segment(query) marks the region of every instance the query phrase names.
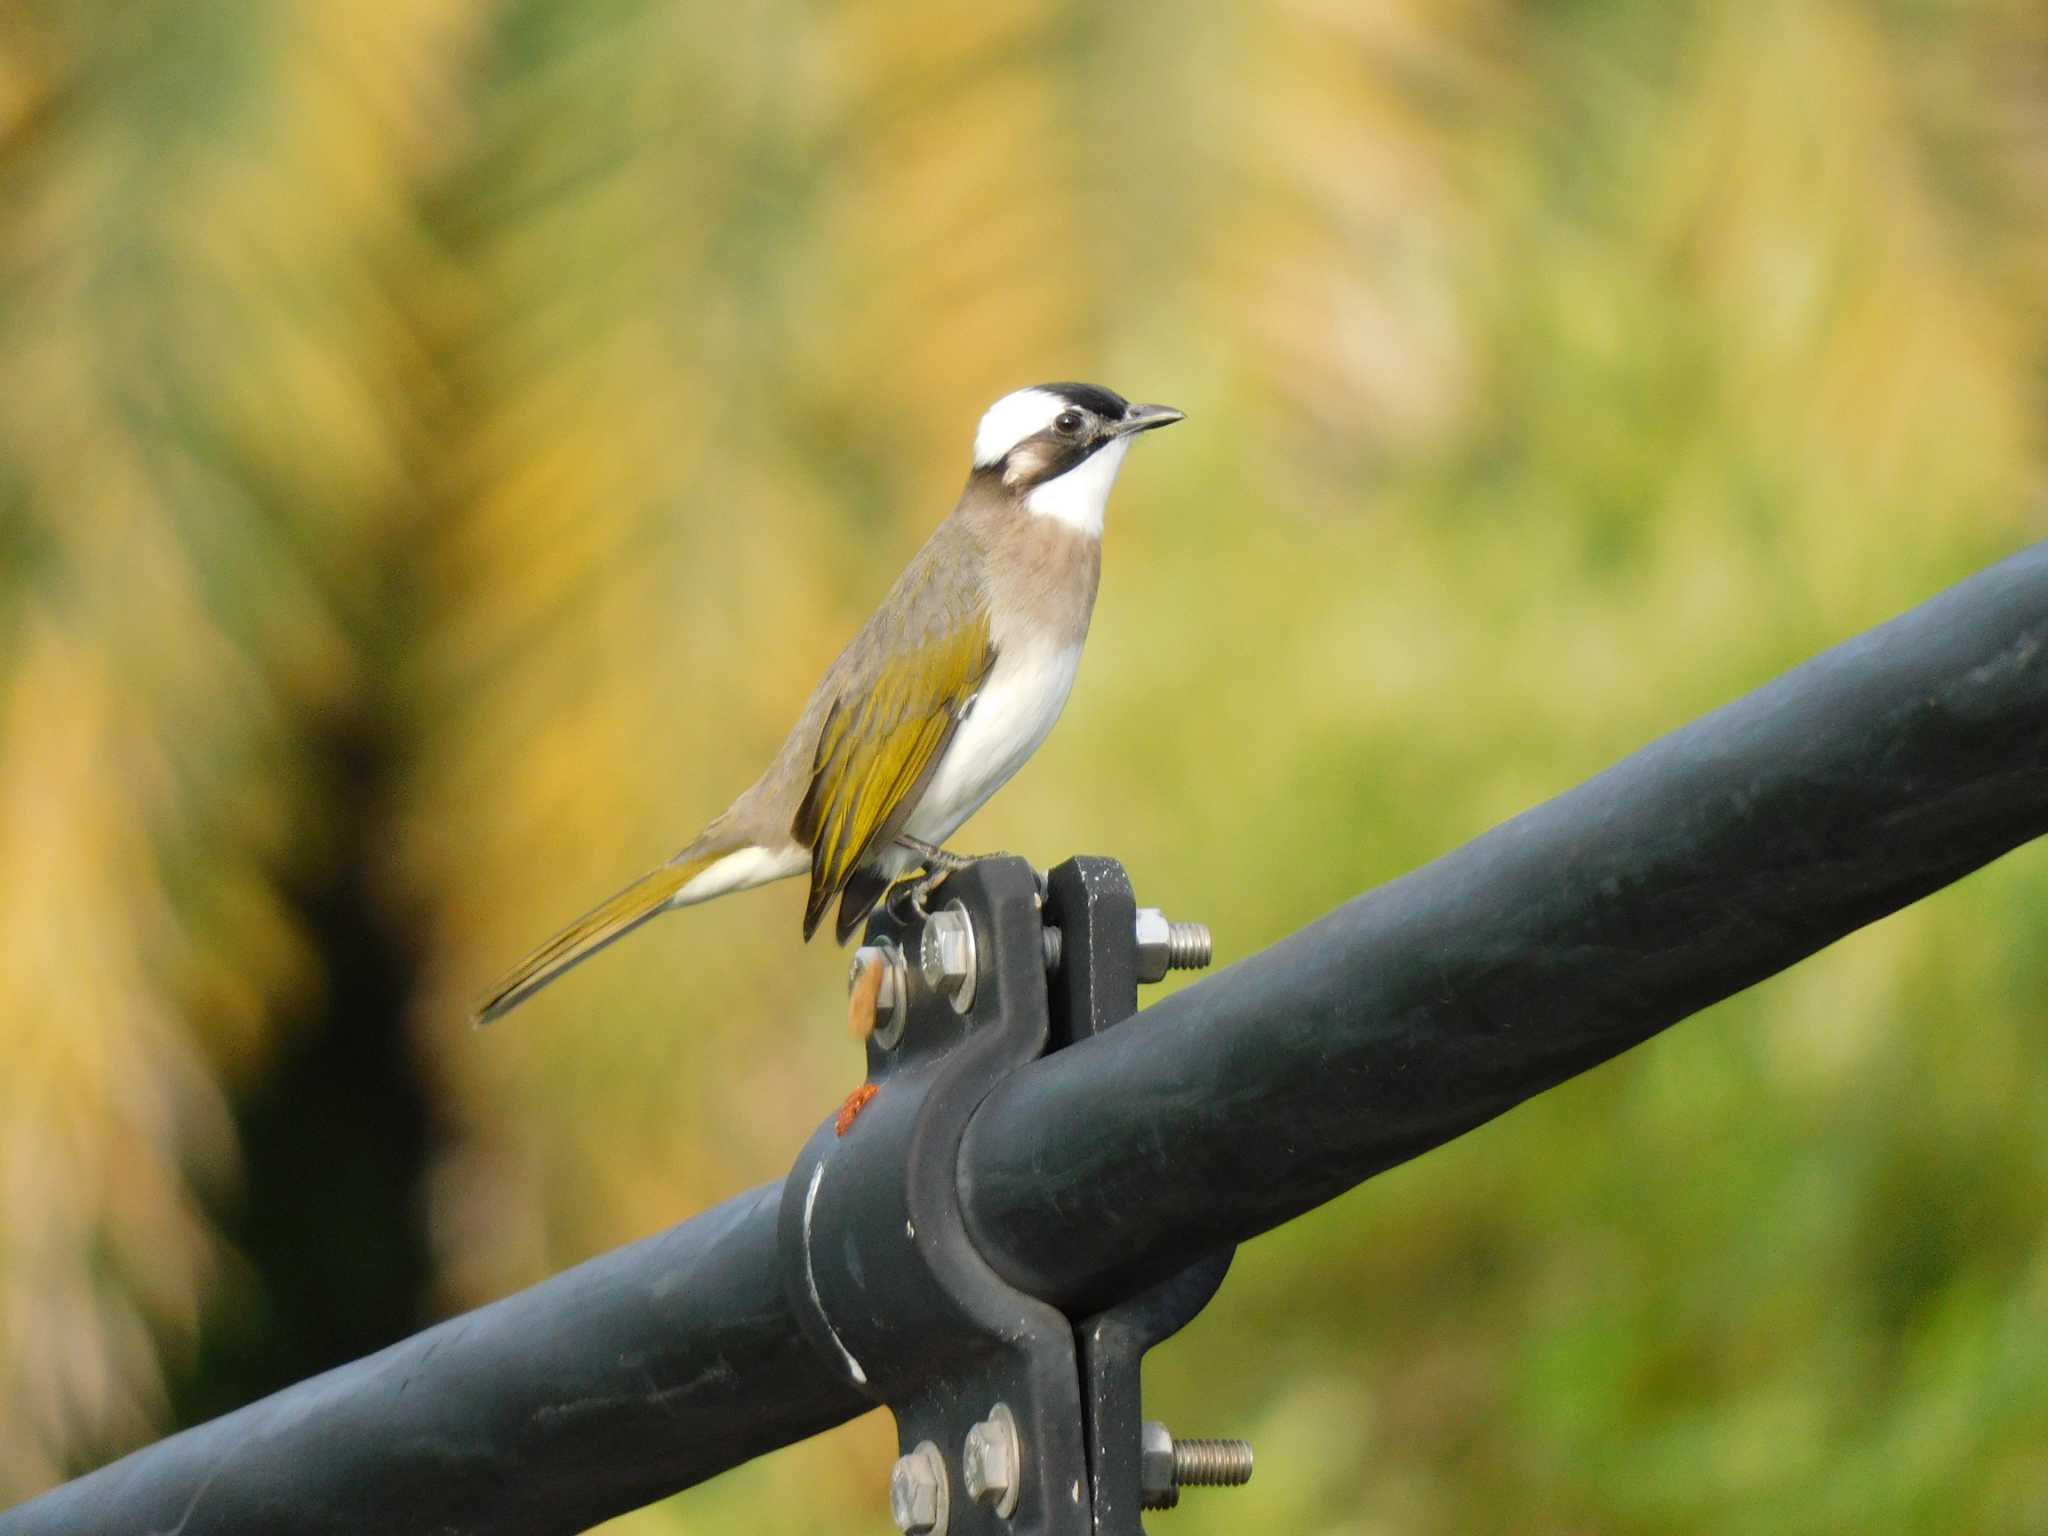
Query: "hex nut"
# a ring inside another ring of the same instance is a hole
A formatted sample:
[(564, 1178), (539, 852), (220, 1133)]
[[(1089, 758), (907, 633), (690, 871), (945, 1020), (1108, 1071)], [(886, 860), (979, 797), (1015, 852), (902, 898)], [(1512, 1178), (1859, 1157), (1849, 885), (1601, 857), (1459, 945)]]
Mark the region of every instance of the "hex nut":
[(967, 1433), (962, 1456), (963, 1483), (969, 1497), (1006, 1519), (1015, 1511), (1020, 1495), (1020, 1449), (1015, 1418), (1006, 1404), (996, 1403), (988, 1418), (974, 1425)]
[(892, 1472), (890, 1488), (891, 1515), (898, 1529), (906, 1536), (944, 1536), (949, 1520), (949, 1495), (944, 1458), (934, 1443), (926, 1440), (898, 1459)]
[(957, 900), (930, 916), (924, 927), (920, 943), (920, 967), (928, 989), (949, 999), (956, 1010), (964, 1014), (970, 1010), (976, 990), (977, 954), (973, 923), (964, 905)]
[(1157, 983), (1172, 969), (1204, 969), (1210, 963), (1213, 953), (1213, 942), (1208, 929), (1203, 924), (1170, 922), (1161, 909), (1148, 907), (1136, 910), (1134, 935), (1134, 970), (1139, 983)]
[(1156, 1419), (1142, 1422), (1140, 1434), (1140, 1487), (1142, 1508), (1163, 1510), (1177, 1507), (1179, 1496), (1172, 1436), (1164, 1423)]
[(1170, 923), (1160, 908), (1146, 907), (1137, 909), (1135, 929), (1135, 968), (1137, 979), (1142, 983), (1155, 983), (1167, 975), (1170, 935)]

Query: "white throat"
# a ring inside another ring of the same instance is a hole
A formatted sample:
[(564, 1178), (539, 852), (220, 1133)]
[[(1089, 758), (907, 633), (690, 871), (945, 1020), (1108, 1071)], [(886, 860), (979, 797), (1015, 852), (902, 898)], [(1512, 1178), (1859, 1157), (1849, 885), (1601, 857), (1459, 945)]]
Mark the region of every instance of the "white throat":
[(1132, 439), (1126, 436), (1113, 439), (1071, 470), (1034, 488), (1025, 498), (1026, 509), (1035, 516), (1049, 517), (1094, 537), (1102, 536), (1106, 503)]

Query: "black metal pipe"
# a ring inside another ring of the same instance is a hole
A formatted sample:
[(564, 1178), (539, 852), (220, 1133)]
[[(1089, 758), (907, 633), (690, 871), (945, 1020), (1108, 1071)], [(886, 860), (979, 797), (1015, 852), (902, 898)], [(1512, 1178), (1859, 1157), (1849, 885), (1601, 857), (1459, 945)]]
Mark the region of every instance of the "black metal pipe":
[[(1072, 1306), (1279, 1222), (1453, 1136), (2048, 831), (2048, 544), (2040, 544), (1638, 753), (1604, 774), (1103, 1034), (1023, 1069), (997, 1088), (971, 1123), (961, 1155), (963, 1201), (982, 1251), (1018, 1286)], [(149, 1448), (0, 1516), (0, 1536), (80, 1532), (563, 1532), (577, 1530), (850, 1417), (866, 1406), (811, 1354), (784, 1299), (775, 1234), (780, 1185), (768, 1185), (650, 1239)]]
[(5, 1536), (125, 1536), (147, 1532), (195, 1536), (404, 1533), (558, 1533), (578, 1531), (846, 1419), (870, 1406), (825, 1370), (803, 1338), (784, 1299), (777, 1254), (779, 1182), (748, 1192), (665, 1233), (599, 1257), (540, 1284), (128, 1456), (0, 1516)]
[(2048, 541), (1815, 659), (1417, 871), (1356, 899), (1277, 945), (1145, 1010), (1136, 1021), (1029, 1066), (998, 1087), (971, 1123), (962, 1150), (963, 1198), (971, 1232), (996, 1269), (1023, 1290), (1069, 1304), (1113, 1293), (1129, 1279), (1265, 1230), (1453, 1137), (2048, 831)]

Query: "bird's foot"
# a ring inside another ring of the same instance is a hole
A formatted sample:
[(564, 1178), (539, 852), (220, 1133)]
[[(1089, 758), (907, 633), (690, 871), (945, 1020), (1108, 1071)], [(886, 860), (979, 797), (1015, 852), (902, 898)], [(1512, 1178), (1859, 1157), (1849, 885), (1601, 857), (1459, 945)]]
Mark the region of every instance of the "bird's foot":
[(954, 871), (972, 861), (964, 861), (958, 865), (948, 865), (934, 869), (928, 864), (921, 875), (898, 882), (890, 891), (888, 899), (891, 912), (902, 920), (906, 911), (920, 922), (927, 921), (930, 915), (927, 904), (930, 896)]
[(960, 854), (915, 837), (899, 834), (897, 844), (918, 856), (923, 872), (916, 878), (901, 882), (890, 892), (891, 910), (900, 914), (905, 907), (920, 921), (929, 920), (927, 905), (930, 895), (940, 887), (951, 874), (986, 859), (1009, 856), (1002, 853)]
[(898, 835), (897, 843), (918, 857), (927, 875), (937, 875), (942, 879), (944, 875), (969, 866), (984, 859), (1005, 856), (1001, 854), (963, 855), (924, 840), (906, 835)]

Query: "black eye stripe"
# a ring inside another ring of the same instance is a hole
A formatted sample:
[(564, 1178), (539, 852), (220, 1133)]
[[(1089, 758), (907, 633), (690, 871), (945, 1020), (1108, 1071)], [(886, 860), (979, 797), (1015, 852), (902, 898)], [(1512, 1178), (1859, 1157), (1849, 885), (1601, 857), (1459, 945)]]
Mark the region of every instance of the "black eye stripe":
[(1041, 433), (1033, 442), (1045, 444), (1045, 448), (1036, 454), (1028, 476), (1007, 482), (1020, 492), (1027, 491), (1067, 473), (1092, 457), (1115, 439), (1100, 437), (1077, 441)]
[(1075, 382), (1041, 384), (1040, 389), (1086, 411), (1112, 421), (1121, 420), (1128, 409), (1128, 402), (1114, 392), (1095, 385)]

